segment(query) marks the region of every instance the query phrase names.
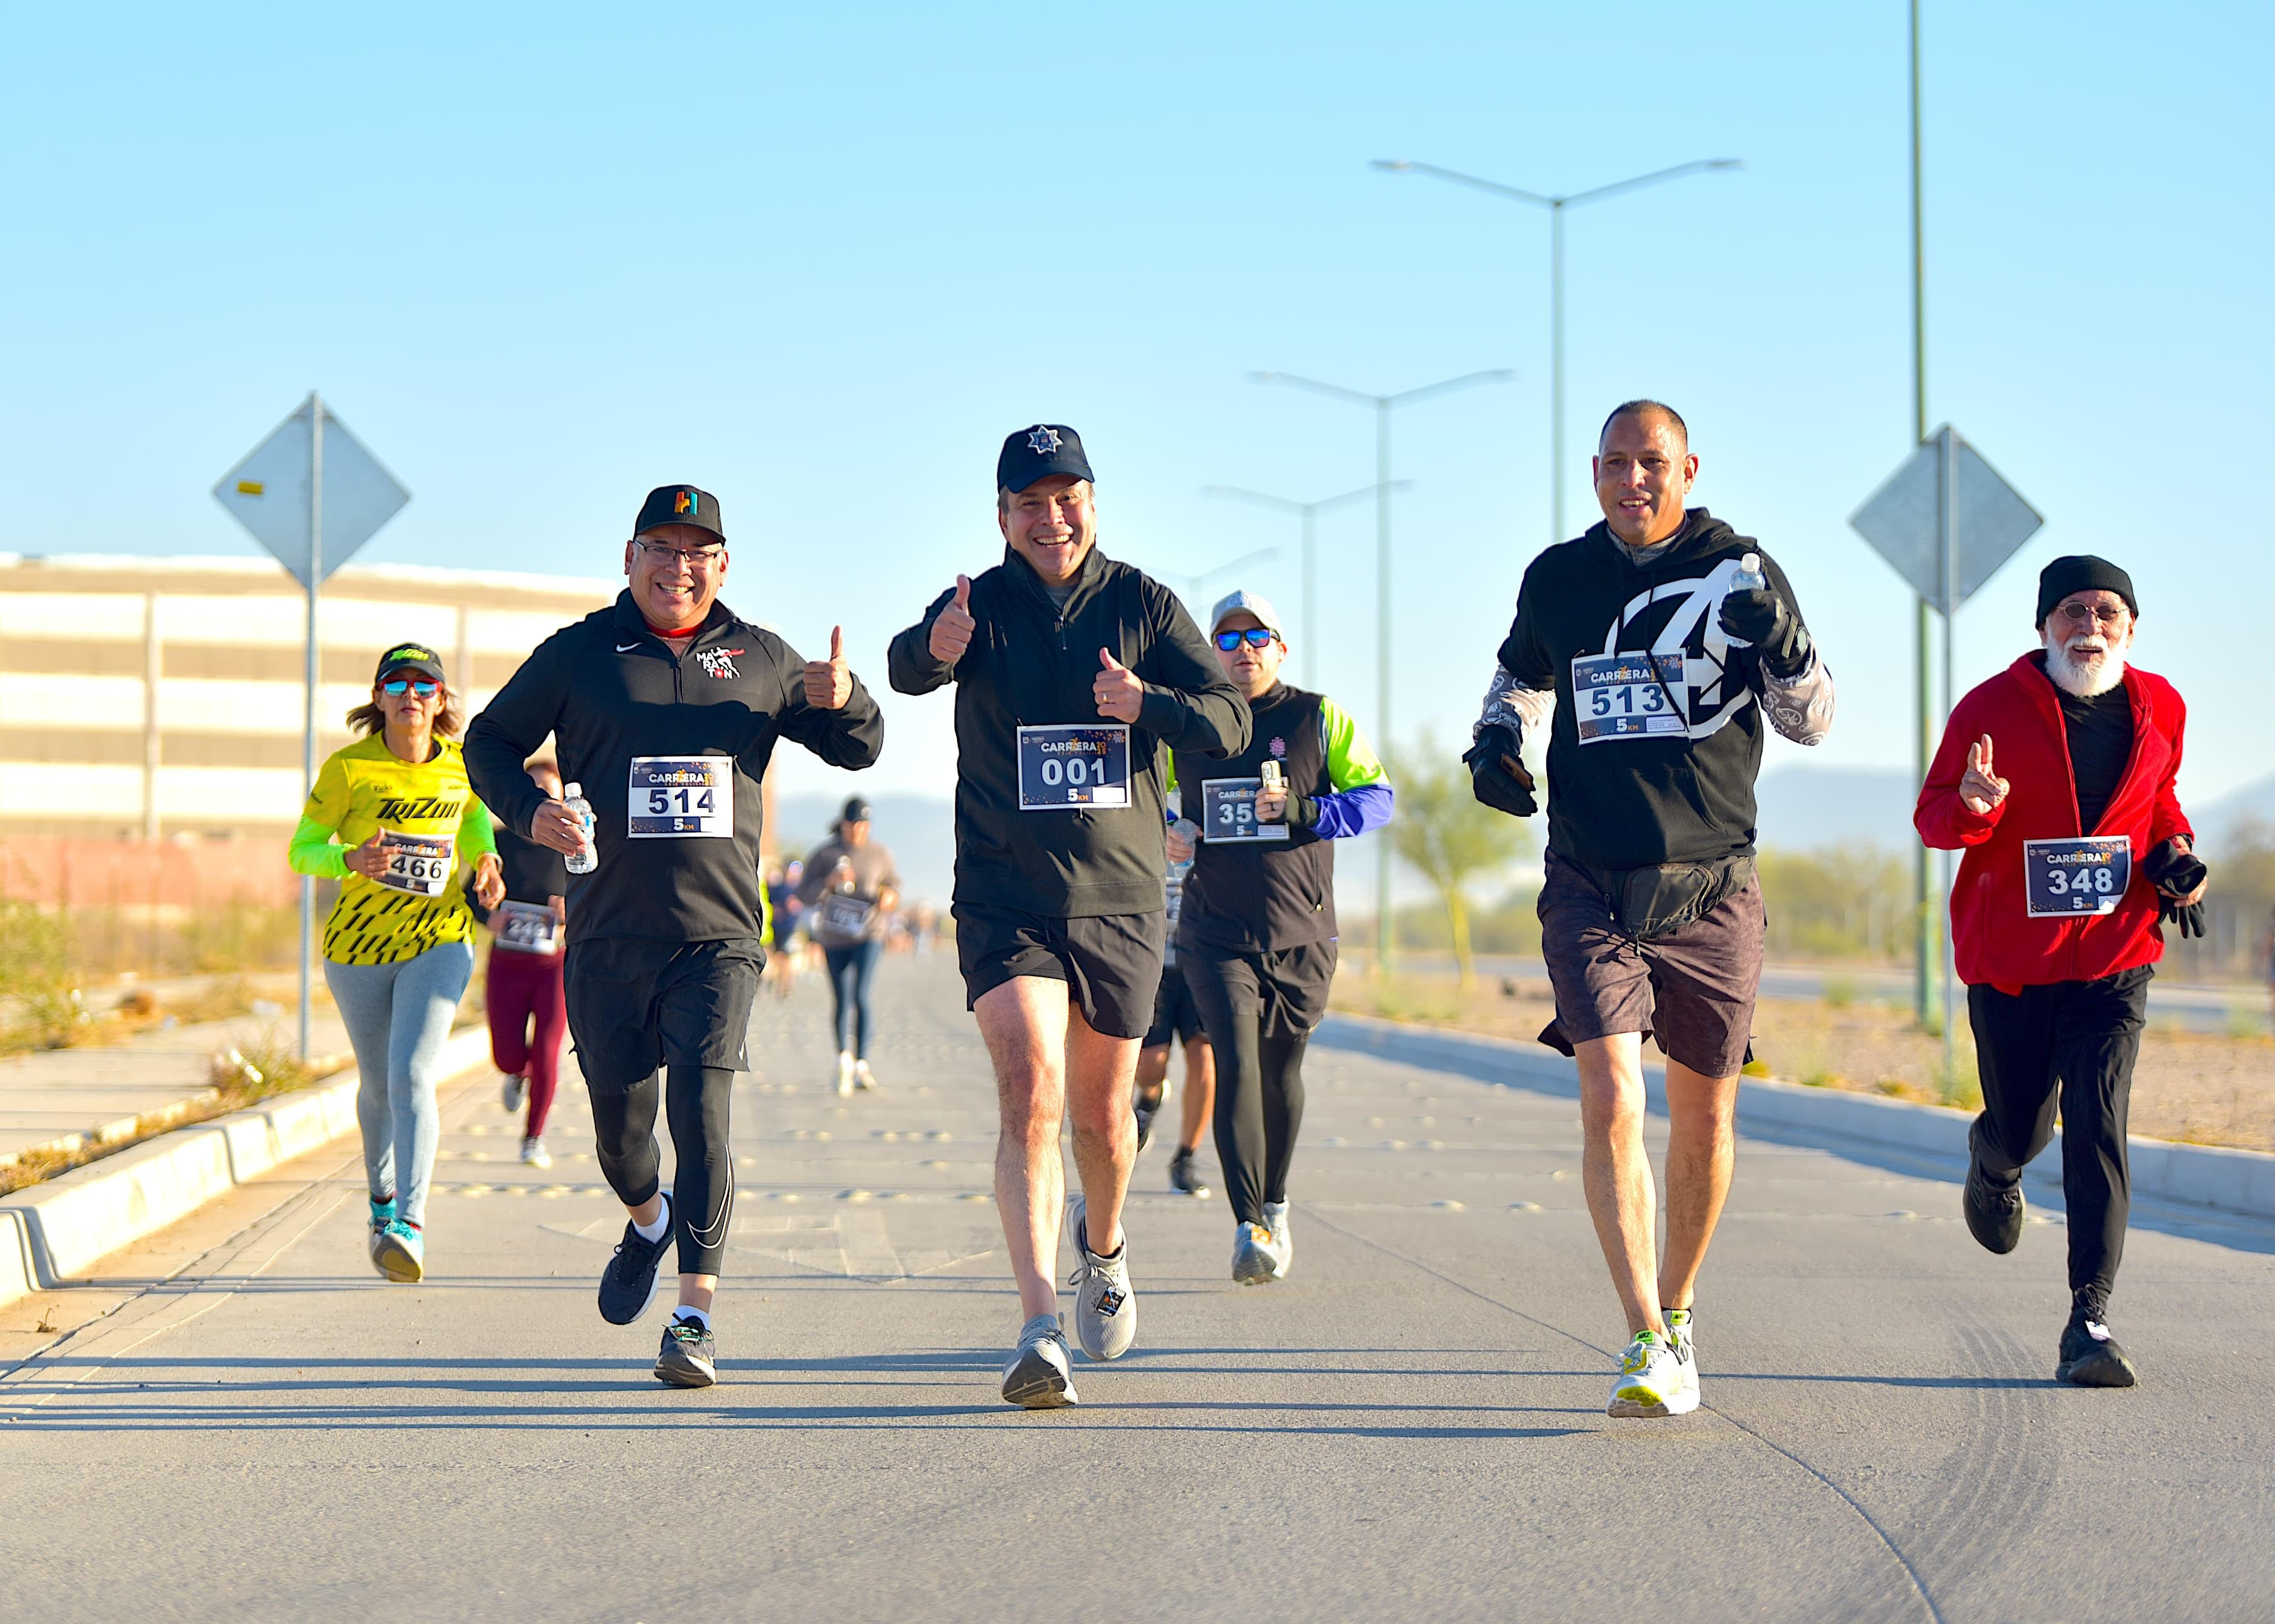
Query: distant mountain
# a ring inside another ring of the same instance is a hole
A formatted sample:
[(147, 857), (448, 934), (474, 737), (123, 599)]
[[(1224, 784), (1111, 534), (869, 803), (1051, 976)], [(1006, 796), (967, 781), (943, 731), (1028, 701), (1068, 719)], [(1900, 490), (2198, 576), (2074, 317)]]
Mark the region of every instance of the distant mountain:
[(1759, 845), (1786, 850), (1820, 849), (1863, 841), (1898, 853), (1910, 852), (1918, 843), (1910, 819), (1916, 795), (1916, 783), (1908, 769), (1818, 767), (1784, 765), (1764, 774), (1757, 785)]
[(2200, 805), (2182, 802), (2210, 861), (2218, 848), (2231, 843), (2228, 835), (2236, 827), (2248, 821), (2258, 824), (2264, 831), (2275, 830), (2275, 773), (2248, 782)]
[[(926, 900), (944, 912), (949, 904), (953, 880), (954, 846), (952, 803), (946, 798), (887, 793), (870, 797), (873, 812), (871, 837), (890, 849), (903, 882), (903, 893), (911, 901)], [(844, 803), (842, 796), (810, 793), (782, 797), (775, 808), (775, 835), (783, 855), (802, 857), (826, 839)]]

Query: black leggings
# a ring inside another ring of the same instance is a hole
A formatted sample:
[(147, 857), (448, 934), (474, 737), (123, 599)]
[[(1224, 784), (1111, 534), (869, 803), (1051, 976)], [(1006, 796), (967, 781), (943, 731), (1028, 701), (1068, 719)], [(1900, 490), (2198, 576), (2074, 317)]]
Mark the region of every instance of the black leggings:
[(1262, 1204), (1282, 1202), (1305, 1105), (1301, 1067), (1309, 1039), (1307, 1032), (1265, 1036), (1267, 1016), (1263, 988), (1252, 965), (1243, 959), (1201, 959), (1181, 955), (1187, 979), (1215, 1055), (1214, 1141), (1236, 1221), (1262, 1223)]
[(734, 1073), (729, 1069), (675, 1062), (621, 1092), (590, 1090), (599, 1163), (610, 1187), (628, 1206), (640, 1206), (658, 1192), (661, 1160), (654, 1129), (660, 1096), (666, 1107), (676, 1162), (671, 1205), (681, 1273), (717, 1275), (722, 1270), (733, 1197), (733, 1167), (729, 1139), (729, 1102)]
[(865, 1058), (871, 1024), (871, 981), (883, 948), (882, 941), (865, 940), (850, 945), (825, 947), (824, 954), (832, 985), (834, 1028), (838, 1051), (853, 1054), (857, 1060)]
[(2143, 1030), (2150, 967), (2143, 966), (2097, 979), (2025, 986), (2016, 997), (1982, 984), (1967, 989), (1985, 1107), (1970, 1131), (1971, 1150), (1991, 1180), (2008, 1186), (2052, 1137), (2057, 1101), (2060, 1110), (2069, 1273), (2075, 1308), (2101, 1319), (2121, 1258), (2130, 1205), (2127, 1137), (2130, 1081)]

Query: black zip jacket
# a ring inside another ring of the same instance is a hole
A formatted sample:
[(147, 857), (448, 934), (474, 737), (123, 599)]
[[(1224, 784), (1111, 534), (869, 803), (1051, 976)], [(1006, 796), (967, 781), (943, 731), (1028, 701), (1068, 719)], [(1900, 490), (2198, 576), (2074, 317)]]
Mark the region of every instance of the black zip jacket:
[[(888, 676), (895, 691), (922, 695), (954, 680), (958, 762), (955, 899), (1065, 918), (1164, 910), (1166, 751), (1220, 758), (1245, 749), (1251, 736), (1249, 709), (1175, 594), (1134, 568), (1107, 558), (1093, 546), (1079, 570), (1064, 610), (1055, 606), (1034, 570), (1007, 545), (1002, 563), (974, 578), (968, 605), (978, 624), (964, 657), (953, 665), (934, 659), (928, 646), (933, 623), (955, 594), (945, 591), (889, 646)], [(1130, 727), (1130, 804), (1118, 808), (1021, 812), (1018, 800), (1017, 731), (1019, 725), (1102, 723), (1092, 695), (1104, 648), (1146, 686), (1138, 721)]]
[[(1603, 522), (1538, 555), (1524, 572), (1515, 621), (1498, 656), (1508, 676), (1527, 688), (1553, 689), (1556, 699), (1547, 752), (1549, 844), (1556, 852), (1600, 873), (1667, 864), (1707, 862), (1751, 850), (1757, 815), (1755, 788), (1763, 752), (1765, 676), (1756, 650), (1729, 644), (1718, 622), (1720, 603), (1745, 552), (1759, 553), (1765, 576), (1787, 605), (1801, 613), (1788, 578), (1764, 548), (1697, 508), (1664, 551), (1641, 566), (1632, 563)], [(1682, 674), (1628, 692), (1574, 695), (1574, 659), (1644, 651), (1681, 657)], [(1597, 711), (1631, 706), (1638, 725), (1672, 718), (1674, 730), (1580, 741), (1581, 722), (1612, 721)]]
[[(1334, 942), (1338, 934), (1334, 896), (1334, 844), (1290, 818), (1286, 840), (1252, 842), (1201, 840), (1185, 884), (1178, 930), (1181, 947), (1244, 953), (1271, 951)], [(1320, 717), (1321, 696), (1280, 683), (1251, 704), (1255, 737), (1245, 750), (1222, 763), (1202, 762), (1177, 752), (1176, 776), (1185, 815), (1198, 823), (1208, 779), (1258, 777), (1264, 760), (1280, 760), (1292, 797), (1317, 797), (1332, 790)]]
[[(874, 764), (881, 747), (883, 722), (876, 703), (857, 679), (846, 706), (835, 712), (811, 706), (804, 697), (804, 659), (780, 638), (715, 604), (691, 646), (678, 657), (650, 631), (627, 590), (613, 605), (556, 632), (538, 647), (469, 728), (463, 752), (476, 793), (514, 832), (525, 834), (545, 797), (522, 766), (550, 732), (564, 781), (578, 782), (594, 810), (599, 865), (591, 874), (568, 876), (568, 940), (621, 936), (683, 942), (760, 937), (763, 913), (760, 782), (778, 738), (793, 740), (833, 766), (856, 770)], [(662, 756), (732, 757), (733, 837), (627, 838), (631, 759)]]

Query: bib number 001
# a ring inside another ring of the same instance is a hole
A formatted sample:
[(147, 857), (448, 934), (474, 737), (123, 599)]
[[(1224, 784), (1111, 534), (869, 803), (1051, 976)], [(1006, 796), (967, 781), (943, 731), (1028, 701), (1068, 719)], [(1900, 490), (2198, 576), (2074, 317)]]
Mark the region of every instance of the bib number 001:
[(409, 894), (432, 897), (442, 895), (455, 866), (454, 842), (451, 836), (419, 835), (381, 829), (381, 851), (385, 865), (376, 880), (378, 884)]
[(635, 758), (631, 761), (627, 810), (628, 838), (732, 838), (734, 834), (734, 760), (728, 756), (699, 756), (689, 758)]
[(1024, 812), (1128, 806), (1130, 798), (1130, 732), (1127, 725), (1023, 725), (1017, 731), (1020, 810)]
[(2029, 840), (2023, 842), (2029, 918), (2061, 918), (2084, 914), (2105, 914), (2115, 910), (2129, 885), (2131, 859), (2128, 836), (2088, 836), (2084, 837)]

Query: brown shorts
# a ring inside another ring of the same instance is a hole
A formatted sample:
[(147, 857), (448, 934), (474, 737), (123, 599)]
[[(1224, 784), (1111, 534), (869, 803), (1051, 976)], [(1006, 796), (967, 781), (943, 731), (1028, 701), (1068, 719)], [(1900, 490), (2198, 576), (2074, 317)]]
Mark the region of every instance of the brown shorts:
[(1576, 1042), (1629, 1032), (1652, 1037), (1667, 1057), (1710, 1078), (1735, 1075), (1750, 1056), (1750, 1032), (1762, 963), (1766, 920), (1757, 878), (1720, 902), (1698, 920), (1643, 942), (1620, 928), (1606, 897), (1584, 872), (1550, 850), (1537, 909), (1542, 925), (1543, 952), (1554, 996), (1556, 1016), (1539, 1040), (1568, 1054)]

